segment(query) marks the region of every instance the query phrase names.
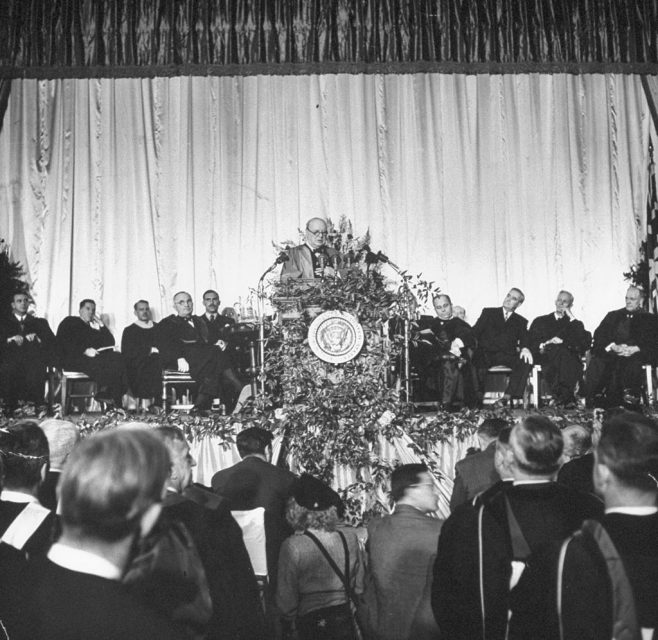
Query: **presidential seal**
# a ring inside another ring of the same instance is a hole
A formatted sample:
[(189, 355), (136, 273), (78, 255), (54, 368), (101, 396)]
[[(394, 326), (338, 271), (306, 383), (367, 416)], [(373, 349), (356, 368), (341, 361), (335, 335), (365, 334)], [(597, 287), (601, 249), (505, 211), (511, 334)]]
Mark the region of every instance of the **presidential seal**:
[(308, 334), (309, 346), (318, 358), (326, 362), (337, 364), (346, 362), (354, 358), (361, 350), (364, 340), (363, 330), (357, 319), (351, 314), (340, 311), (325, 311), (316, 317), (309, 327)]

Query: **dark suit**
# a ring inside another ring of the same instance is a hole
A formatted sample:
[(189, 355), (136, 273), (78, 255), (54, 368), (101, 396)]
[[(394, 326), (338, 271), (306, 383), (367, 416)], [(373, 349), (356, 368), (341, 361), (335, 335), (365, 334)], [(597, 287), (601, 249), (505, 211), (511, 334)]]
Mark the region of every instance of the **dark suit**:
[(363, 596), (369, 610), (369, 624), (372, 628), (373, 638), (396, 640), (407, 638), (428, 640), (439, 637), (439, 631), (431, 610), (430, 599), (431, 569), (436, 552), (439, 535), (443, 521), (427, 516), (417, 509), (405, 504), (397, 505), (392, 515), (371, 520), (368, 526), (367, 552), (368, 556), (368, 569), (372, 579), (366, 582), (366, 591)]
[[(438, 624), (444, 634), (452, 640), (469, 640), (482, 637), (481, 593), (480, 574), (483, 582), (486, 640), (504, 639), (509, 605), (509, 584), (512, 573), (512, 547), (505, 500), (506, 496), (529, 548), (533, 552), (549, 542), (562, 539), (578, 528), (584, 519), (601, 516), (603, 505), (594, 498), (553, 482), (544, 482), (539, 484), (515, 485), (491, 497), (487, 503), (476, 509), (469, 504), (459, 506), (444, 524), (439, 541), (432, 588), (432, 605)], [(480, 510), (482, 526), (481, 553), (479, 532)], [(484, 560), (480, 566), (480, 555)]]
[(586, 493), (594, 494), (593, 476), (594, 458), (594, 453), (588, 453), (572, 459), (566, 462), (560, 469), (556, 480), (560, 483)]
[[(568, 544), (562, 576), (564, 640), (598, 640), (612, 637), (612, 605), (608, 573), (600, 552), (589, 538), (577, 537)], [(602, 523), (622, 560), (633, 593), (639, 626), (649, 628), (658, 628), (658, 514), (639, 516), (610, 512), (604, 516)], [(561, 544), (555, 544), (538, 554), (521, 579), (512, 599), (512, 619), (510, 625), (510, 637), (519, 640), (551, 640), (559, 637), (557, 612), (556, 608), (557, 594), (558, 561)]]
[(191, 375), (198, 384), (198, 393), (212, 398), (218, 396), (226, 400), (227, 406), (235, 402), (240, 391), (235, 385), (229, 385), (228, 380), (235, 377), (232, 371), (230, 358), (217, 346), (209, 342), (208, 327), (199, 317), (192, 316), (188, 319), (172, 314), (158, 324), (158, 346), (162, 361), (166, 367), (177, 369), (177, 359), (184, 358), (188, 362)]
[(494, 461), (496, 446), (496, 441), (492, 441), (484, 450), (468, 456), (456, 463), (454, 485), (450, 503), (451, 512), (461, 504), (472, 500), (475, 496), (493, 485), (501, 479), (495, 468)]
[(152, 348), (157, 346), (157, 334), (158, 330), (156, 322), (149, 329), (134, 323), (124, 329), (121, 342), (121, 351), (125, 360), (130, 388), (133, 395), (138, 398), (154, 398), (159, 401), (162, 389), (162, 365), (160, 354), (151, 352)]
[(311, 279), (315, 278), (315, 269), (319, 266), (319, 262), (316, 256), (322, 252), (325, 256), (326, 266), (332, 267), (332, 262), (337, 255), (336, 250), (330, 247), (322, 247), (314, 252), (306, 243), (286, 250), (290, 260), (283, 263), (281, 274), (281, 279), (294, 278), (300, 278)]
[(61, 475), (61, 471), (50, 469), (48, 472), (44, 481), (40, 486), (38, 492), (38, 497), (40, 504), (54, 512), (57, 510), (57, 497), (56, 492), (58, 483)]
[[(421, 399), (431, 399), (450, 405), (455, 399), (462, 371), (465, 367), (470, 375), (470, 359), (476, 343), (473, 331), (469, 324), (457, 317), (444, 320), (437, 317), (421, 316), (418, 322), (419, 333), (412, 343), (411, 361), (421, 380)], [(457, 356), (450, 352), (451, 343), (456, 339), (460, 339), (464, 345)]]
[(503, 307), (496, 308), (484, 308), (473, 329), (478, 345), (474, 357), (474, 364), (477, 368), (480, 393), (484, 391), (484, 382), (487, 369), (491, 367), (500, 365), (510, 367), (512, 371), (508, 387), (505, 393), (514, 398), (522, 398), (531, 367), (518, 357), (520, 349), (526, 346), (527, 332), (527, 320), (514, 312), (505, 320)]
[[(636, 395), (640, 395), (640, 389), (644, 386), (644, 373), (642, 368), (644, 364), (655, 365), (658, 357), (658, 321), (654, 315), (640, 310), (630, 314), (623, 308), (608, 313), (595, 331), (592, 352), (593, 356), (586, 371), (586, 395), (590, 404), (594, 402), (595, 396), (603, 395), (609, 405), (621, 404), (625, 389)], [(639, 347), (640, 351), (629, 357), (623, 357), (605, 349), (612, 343)]]
[(197, 317), (206, 325), (208, 336), (208, 342), (214, 344), (220, 339), (228, 342), (230, 339), (230, 328), (235, 325), (235, 321), (233, 318), (220, 314), (216, 314), (214, 319), (211, 320), (205, 313)]
[[(532, 352), (535, 364), (540, 364), (542, 368), (542, 376), (550, 388), (553, 396), (558, 404), (564, 404), (574, 401), (575, 388), (582, 378), (582, 365), (581, 358), (589, 348), (591, 343), (591, 335), (584, 327), (581, 321), (569, 318), (566, 314), (558, 319), (554, 313), (536, 317), (530, 327), (528, 334), (528, 346)], [(563, 342), (559, 344), (546, 344), (542, 351), (539, 346), (554, 337), (561, 338)]]
[(57, 332), (57, 343), (61, 353), (63, 368), (75, 371), (82, 371), (98, 383), (98, 397), (112, 399), (117, 405), (121, 406), (123, 394), (128, 390), (128, 381), (125, 365), (122, 354), (111, 350), (102, 351), (94, 357), (89, 357), (84, 354), (85, 350), (89, 348), (99, 349), (116, 345), (114, 338), (106, 326), (95, 329), (88, 323), (77, 316), (69, 316), (60, 323)]
[[(56, 364), (55, 337), (47, 321), (27, 314), (21, 322), (13, 312), (0, 322), (0, 394), (8, 408), (14, 408), (19, 400), (30, 401), (36, 404), (44, 404), (44, 386), (47, 366)], [(37, 335), (33, 341), (24, 340), (20, 346), (13, 341), (7, 342), (8, 338), (16, 335), (25, 336), (33, 333)]]
[(43, 558), (31, 567), (27, 580), (29, 585), (26, 601), (27, 611), (22, 620), (22, 630), (11, 638), (28, 639), (69, 640), (87, 638), (97, 640), (179, 640), (185, 636), (176, 631), (168, 622), (130, 596), (121, 582), (63, 568)]
[(168, 493), (163, 503), (163, 517), (182, 522), (191, 534), (204, 568), (213, 604), (213, 615), (209, 624), (208, 639), (262, 638), (263, 630), (257, 584), (242, 536), (242, 531), (231, 515), (225, 500), (201, 486), (191, 486), (182, 494)]
[(228, 499), (231, 510), (248, 510), (260, 507), (265, 508), (266, 552), (270, 585), (276, 585), (276, 578), (279, 552), (283, 540), (293, 532), (285, 519), (285, 510), (292, 483), (295, 477), (291, 472), (277, 467), (255, 456), (249, 456), (229, 468), (216, 472), (211, 481), (213, 491)]

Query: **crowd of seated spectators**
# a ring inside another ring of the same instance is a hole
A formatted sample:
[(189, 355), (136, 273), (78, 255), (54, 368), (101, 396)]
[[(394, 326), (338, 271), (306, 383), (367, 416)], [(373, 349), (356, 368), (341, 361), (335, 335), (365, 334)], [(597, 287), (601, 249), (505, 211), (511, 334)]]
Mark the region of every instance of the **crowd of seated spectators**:
[[(366, 530), (343, 523), (344, 505), (338, 493), (320, 479), (305, 473), (299, 476), (272, 464), (272, 433), (252, 426), (236, 435), (241, 462), (216, 473), (209, 488), (192, 482), (194, 462), (184, 431), (174, 426), (125, 424), (80, 439), (74, 424), (62, 420), (18, 421), (0, 429), (0, 619), (1, 637), (24, 639), (298, 638), (311, 640), (368, 638), (386, 640), (505, 638), (606, 638), (619, 628), (630, 629), (628, 637), (649, 638), (658, 625), (658, 423), (638, 413), (617, 412), (605, 419), (599, 432), (577, 423), (560, 429), (546, 416), (527, 415), (512, 425), (498, 418), (483, 422), (478, 433), (482, 449), (459, 463), (451, 514), (446, 521), (437, 518), (438, 480), (424, 463), (396, 466), (390, 477), (391, 513), (371, 518)], [(245, 513), (261, 517), (263, 564), (240, 519)], [(583, 473), (567, 473), (569, 466), (585, 459), (591, 484), (582, 485)]]

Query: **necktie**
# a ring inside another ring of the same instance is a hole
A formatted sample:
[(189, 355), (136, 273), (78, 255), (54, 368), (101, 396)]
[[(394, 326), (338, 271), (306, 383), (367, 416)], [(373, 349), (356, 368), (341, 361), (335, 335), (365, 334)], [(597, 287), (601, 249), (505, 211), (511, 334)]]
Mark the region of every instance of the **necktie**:
[(211, 322), (214, 322), (216, 319), (217, 315), (215, 314), (210, 314), (210, 318)]

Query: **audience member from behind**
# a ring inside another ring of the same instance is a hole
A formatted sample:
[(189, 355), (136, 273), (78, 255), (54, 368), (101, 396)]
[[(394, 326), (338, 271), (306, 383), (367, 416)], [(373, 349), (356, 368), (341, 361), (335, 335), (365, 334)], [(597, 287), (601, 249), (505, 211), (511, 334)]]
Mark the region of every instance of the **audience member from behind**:
[(298, 640), (352, 640), (356, 638), (350, 600), (353, 595), (361, 593), (363, 585), (363, 564), (356, 534), (351, 529), (338, 529), (339, 518), (338, 512), (342, 505), (339, 495), (323, 482), (304, 473), (293, 485), (286, 516), (295, 533), (284, 541), (280, 552), (276, 600), (284, 622), (284, 627), (295, 626)]
[(575, 424), (565, 427), (562, 431), (563, 438), (565, 444), (563, 456), (563, 464), (557, 476), (558, 482), (587, 493), (594, 494), (594, 487), (592, 477), (594, 462), (594, 456), (592, 450), (592, 436), (590, 430), (581, 425)]
[(41, 504), (56, 512), (57, 504), (56, 489), (64, 466), (68, 457), (79, 440), (79, 433), (75, 424), (69, 421), (54, 419), (45, 419), (40, 426), (48, 441), (50, 453), (50, 463), (48, 472), (44, 481), (40, 486), (38, 496)]
[(30, 577), (31, 587), (27, 596), (29, 614), (24, 617), (24, 637), (60, 640), (75, 638), (93, 638), (97, 640), (162, 640), (182, 637), (168, 623), (130, 596), (120, 582), (133, 546), (140, 537), (148, 533), (158, 518), (170, 466), (168, 451), (157, 437), (145, 429), (108, 431), (88, 437), (76, 447), (64, 468), (60, 482), (60, 504), (63, 533), (59, 541), (53, 545), (46, 559), (33, 565)]
[(27, 558), (45, 554), (52, 543), (55, 521), (55, 516), (51, 511), (40, 504), (38, 498), (39, 489), (47, 474), (49, 453), (48, 440), (36, 422), (26, 420), (0, 429), (0, 449), (5, 473), (2, 492), (0, 496), (0, 533), (3, 542), (22, 552)]
[(507, 452), (507, 463), (514, 479), (513, 484), (476, 508), (468, 506), (457, 509), (444, 524), (439, 541), (432, 591), (432, 605), (439, 626), (446, 637), (457, 640), (480, 637), (495, 640), (506, 638), (510, 590), (515, 586), (531, 553), (547, 544), (562, 539), (580, 526), (584, 519), (601, 516), (602, 504), (595, 498), (554, 482), (563, 450), (561, 431), (546, 416), (530, 415), (513, 427)]
[(217, 472), (213, 477), (211, 483), (214, 491), (228, 500), (231, 510), (250, 510), (262, 506), (265, 510), (266, 553), (270, 584), (275, 587), (279, 552), (284, 539), (293, 532), (285, 520), (285, 509), (295, 476), (290, 472), (271, 464), (273, 435), (270, 431), (257, 427), (251, 427), (237, 434), (236, 442), (237, 448), (242, 460), (231, 467)]
[(362, 617), (369, 638), (385, 640), (398, 640), (409, 639), (418, 640), (438, 638), (440, 634), (431, 609), (430, 596), (433, 562), (435, 557), (439, 534), (443, 521), (432, 517), (438, 507), (438, 494), (435, 482), (424, 464), (407, 464), (394, 469), (391, 478), (391, 497), (395, 504), (393, 513), (380, 519), (374, 519), (369, 523), (367, 547), (369, 580), (367, 580), (363, 598), (367, 615)]
[(510, 446), (509, 442), (512, 429), (512, 426), (506, 426), (499, 432), (495, 447), (494, 465), (500, 479), (484, 491), (478, 494), (472, 501), (473, 506), (478, 507), (487, 502), (493, 497), (502, 491), (506, 490), (513, 485), (514, 480), (510, 466), (510, 455), (509, 457)]
[[(538, 555), (522, 577), (514, 597), (510, 632), (513, 638), (544, 640), (561, 637), (567, 640), (598, 640), (602, 638), (622, 637), (622, 629), (628, 638), (651, 638), (658, 625), (658, 523), (658, 426), (655, 421), (636, 413), (624, 413), (604, 422), (600, 440), (595, 450), (594, 486), (606, 505), (602, 523), (586, 522), (579, 533)], [(558, 614), (558, 588), (561, 595)]]
[(154, 430), (169, 450), (172, 463), (166, 494), (163, 504), (162, 525), (172, 521), (183, 523), (191, 535), (202, 562), (211, 596), (213, 612), (205, 638), (212, 640), (223, 638), (258, 639), (263, 637), (263, 623), (256, 581), (240, 528), (231, 515), (225, 500), (199, 485), (191, 485), (194, 460), (191, 455), (189, 445), (180, 429), (173, 426), (163, 426)]
[(497, 439), (501, 430), (507, 426), (507, 422), (501, 418), (486, 418), (480, 425), (476, 432), (480, 445), (481, 451), (467, 457), (458, 462), (455, 466), (455, 477), (453, 491), (450, 502), (451, 511), (461, 504), (470, 501), (478, 494), (499, 481), (500, 477), (497, 472), (494, 463)]

